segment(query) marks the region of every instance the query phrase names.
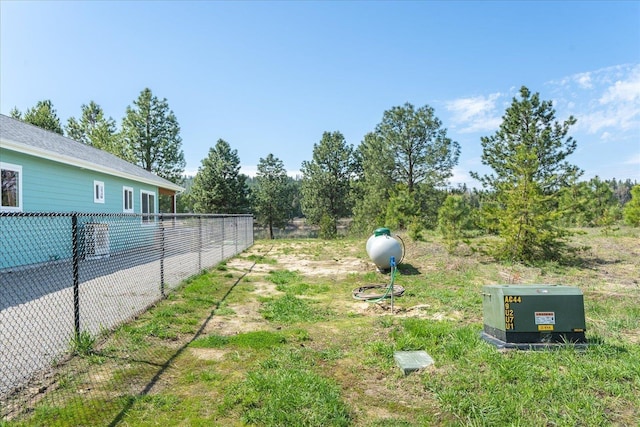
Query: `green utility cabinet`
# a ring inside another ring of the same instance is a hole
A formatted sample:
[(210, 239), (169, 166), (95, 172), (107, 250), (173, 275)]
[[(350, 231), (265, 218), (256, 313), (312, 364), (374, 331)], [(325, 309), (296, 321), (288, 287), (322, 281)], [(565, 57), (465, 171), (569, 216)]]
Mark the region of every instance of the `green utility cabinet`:
[(484, 321), (484, 334), (507, 343), (586, 343), (585, 334), (586, 328), (583, 295), (581, 290), (575, 287), (559, 285), (486, 285), (482, 289)]

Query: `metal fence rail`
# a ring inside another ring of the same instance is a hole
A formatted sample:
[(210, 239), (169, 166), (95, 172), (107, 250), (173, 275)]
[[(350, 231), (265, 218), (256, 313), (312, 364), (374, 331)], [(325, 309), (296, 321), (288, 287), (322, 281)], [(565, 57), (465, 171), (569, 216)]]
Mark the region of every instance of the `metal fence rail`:
[(0, 212), (0, 421), (12, 411), (9, 397), (39, 376), (46, 375), (52, 364), (69, 354), (71, 342), (82, 334), (96, 335), (111, 330), (133, 318), (164, 297), (187, 278), (241, 252), (253, 244), (253, 217), (249, 215), (161, 215), (54, 213), (16, 213)]

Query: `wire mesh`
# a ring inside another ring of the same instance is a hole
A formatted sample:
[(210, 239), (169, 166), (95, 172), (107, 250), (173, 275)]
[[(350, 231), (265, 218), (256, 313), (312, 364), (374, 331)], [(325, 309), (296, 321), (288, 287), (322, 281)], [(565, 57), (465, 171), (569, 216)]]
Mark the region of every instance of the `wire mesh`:
[[(89, 372), (94, 380), (113, 376), (113, 372), (101, 372), (101, 365), (87, 360), (73, 360), (73, 353), (83, 341), (106, 335), (135, 318), (176, 288), (186, 279), (241, 252), (253, 244), (253, 217), (249, 215), (137, 215), (133, 214), (27, 213), (0, 212), (0, 421), (13, 419), (27, 412), (39, 401), (46, 398), (48, 389), (64, 387), (65, 369), (77, 379), (79, 370)], [(88, 382), (85, 394), (68, 396), (64, 399), (77, 399), (81, 406), (96, 404), (96, 396), (90, 392), (95, 387)], [(81, 425), (83, 421), (75, 419), (68, 424)]]

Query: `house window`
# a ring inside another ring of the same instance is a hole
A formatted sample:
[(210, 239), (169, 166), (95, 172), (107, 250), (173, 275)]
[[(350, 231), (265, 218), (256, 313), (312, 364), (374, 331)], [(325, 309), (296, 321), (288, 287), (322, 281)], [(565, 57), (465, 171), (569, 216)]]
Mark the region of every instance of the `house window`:
[(100, 181), (94, 181), (94, 203), (105, 203), (104, 184), (104, 182)]
[(141, 191), (141, 207), (142, 219), (143, 223), (148, 223), (155, 222), (155, 193), (145, 191)]
[(0, 162), (0, 178), (1, 196), (0, 209), (4, 211), (11, 211), (22, 212), (22, 166), (5, 163)]
[(123, 187), (123, 212), (128, 213), (133, 213), (134, 211), (133, 196), (134, 191), (133, 188), (129, 187)]

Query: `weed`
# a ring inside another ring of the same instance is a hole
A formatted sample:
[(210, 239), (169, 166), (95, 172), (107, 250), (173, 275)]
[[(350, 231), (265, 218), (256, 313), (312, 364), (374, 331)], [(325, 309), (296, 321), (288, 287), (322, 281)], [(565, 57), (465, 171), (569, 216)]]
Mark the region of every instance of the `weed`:
[(336, 348), (334, 347), (332, 348), (326, 349), (319, 352), (319, 357), (324, 361), (333, 361), (341, 359), (344, 357), (344, 353), (340, 348)]
[(197, 339), (190, 344), (191, 347), (198, 348), (220, 348), (226, 346), (229, 342), (229, 337), (225, 336), (215, 335), (211, 335), (206, 337)]
[(247, 259), (256, 263), (257, 264), (263, 264), (272, 265), (277, 264), (277, 260), (273, 258), (269, 258), (262, 255), (258, 255), (252, 254), (247, 257)]
[(71, 349), (74, 354), (81, 356), (88, 356), (94, 353), (94, 347), (96, 342), (96, 338), (88, 331), (82, 331), (78, 334), (75, 334), (72, 339), (71, 344)]
[(288, 331), (288, 335), (292, 337), (295, 341), (299, 342), (303, 342), (310, 341), (311, 340), (309, 332), (305, 329), (303, 329), (295, 328)]
[(273, 271), (270, 271), (267, 276), (267, 280), (277, 285), (281, 285), (290, 283), (294, 281), (299, 280), (300, 276), (298, 272), (286, 270), (277, 270)]
[(309, 322), (324, 320), (330, 313), (328, 309), (317, 308), (312, 306), (313, 303), (296, 297), (290, 294), (287, 294), (281, 297), (268, 299), (263, 305), (261, 312), (264, 318), (270, 321), (275, 322), (288, 324), (300, 322)]
[(230, 336), (225, 336), (213, 335), (198, 339), (191, 343), (191, 346), (197, 348), (220, 348), (229, 345), (245, 348), (260, 349), (265, 349), (286, 343), (286, 338), (281, 334), (265, 331), (256, 331)]
[(215, 311), (215, 314), (221, 316), (225, 316), (234, 315), (236, 311), (229, 307), (228, 306), (226, 302), (222, 302)]

